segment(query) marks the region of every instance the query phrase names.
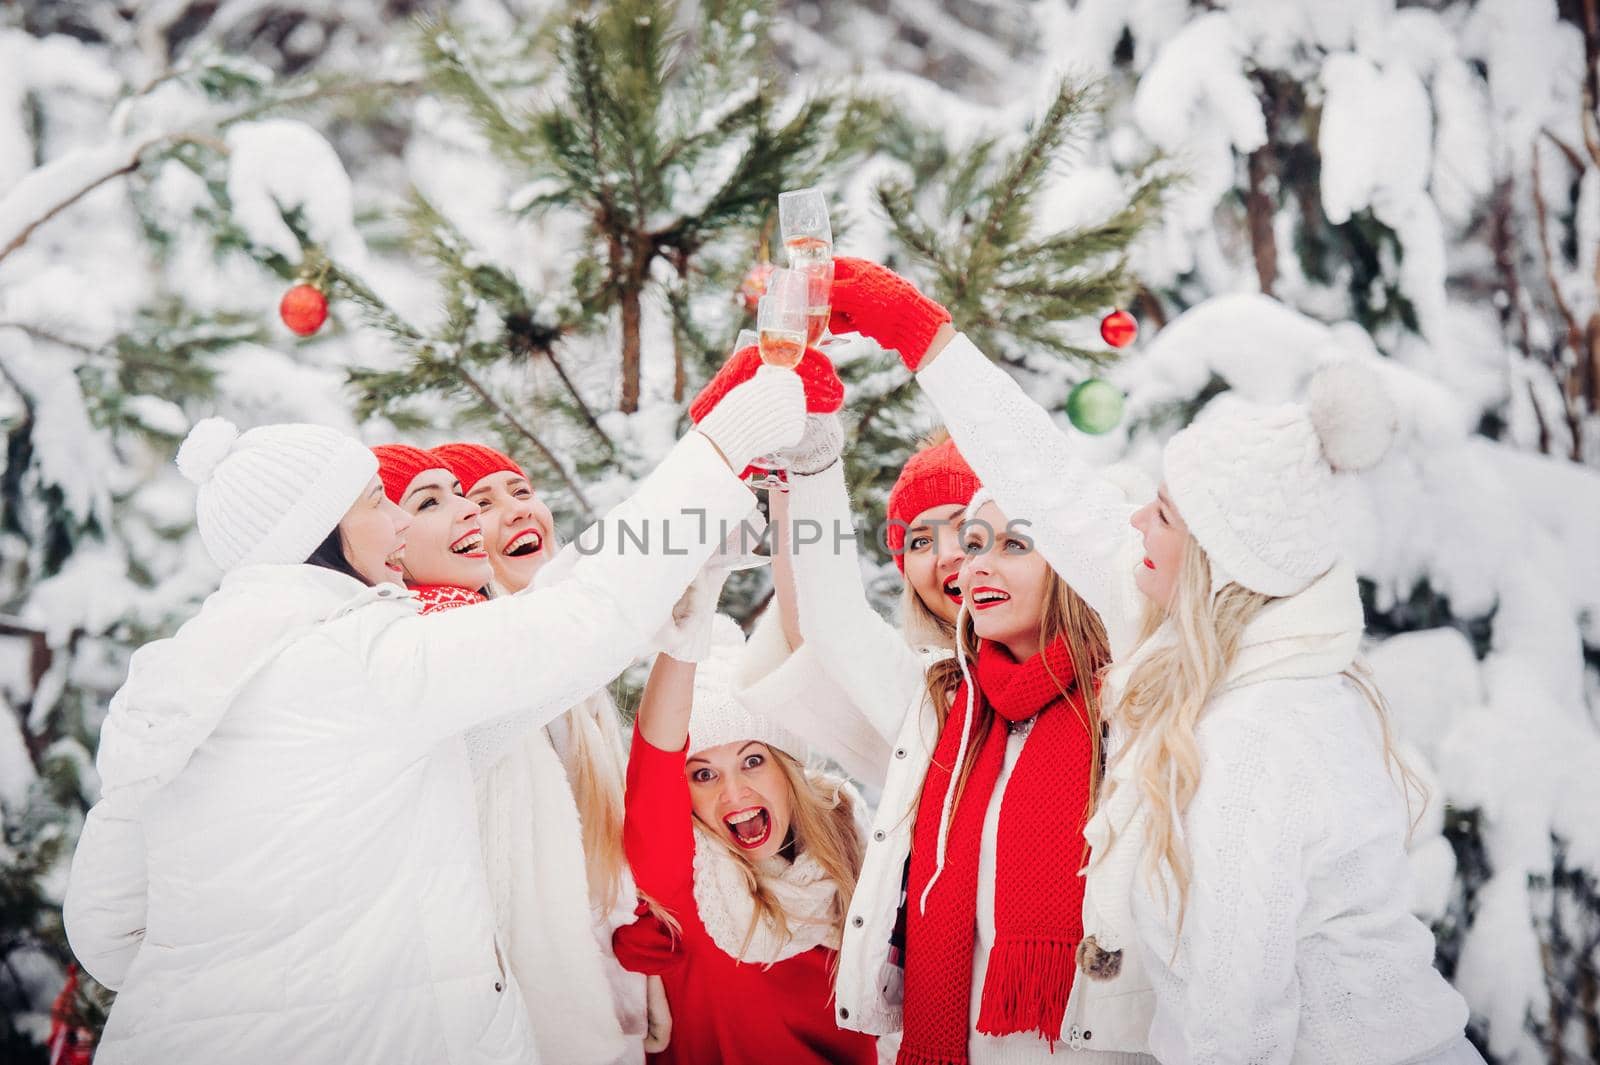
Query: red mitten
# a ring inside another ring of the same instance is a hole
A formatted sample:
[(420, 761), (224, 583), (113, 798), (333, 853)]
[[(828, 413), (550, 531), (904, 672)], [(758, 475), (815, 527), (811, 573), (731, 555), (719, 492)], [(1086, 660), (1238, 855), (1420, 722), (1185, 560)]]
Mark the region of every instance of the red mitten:
[[(837, 412), (843, 406), (843, 384), (827, 357), (814, 348), (809, 348), (794, 370), (800, 376), (805, 392), (807, 413), (824, 414)], [(692, 401), (689, 410), (692, 422), (698, 425), (724, 396), (736, 386), (752, 378), (762, 364), (757, 346), (749, 346), (735, 353)]]
[(951, 315), (943, 306), (921, 294), (911, 282), (879, 264), (853, 257), (835, 257), (834, 262), (834, 280), (831, 293), (832, 311), (830, 330), (835, 333), (857, 332), (875, 339), (883, 348), (896, 350), (908, 368), (915, 372), (940, 328), (951, 321)]

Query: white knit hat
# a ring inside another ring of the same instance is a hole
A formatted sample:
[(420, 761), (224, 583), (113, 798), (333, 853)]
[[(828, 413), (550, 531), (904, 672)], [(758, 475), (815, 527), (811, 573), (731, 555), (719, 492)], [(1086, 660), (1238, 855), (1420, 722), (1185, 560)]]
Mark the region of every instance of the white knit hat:
[(730, 743), (755, 740), (779, 749), (803, 763), (809, 756), (809, 746), (799, 737), (781, 727), (769, 717), (751, 709), (736, 694), (736, 665), (745, 642), (743, 632), (731, 618), (719, 613), (713, 619), (713, 643), (710, 655), (698, 663), (695, 678), (688, 750), (690, 757), (710, 748)]
[(303, 563), (359, 498), (378, 468), (372, 451), (348, 435), (326, 427), (308, 424), (265, 425), (241, 433), (233, 423), (215, 416), (196, 423), (179, 449), (175, 462), (185, 477), (198, 486), (196, 509), (200, 537), (213, 561), (225, 571), (251, 563)]
[(1313, 377), (1305, 404), (1260, 405), (1225, 395), (1212, 402), (1193, 424), (1176, 434), (1164, 449), (1164, 475), (1169, 496), (1213, 567), (1213, 589), (1231, 581), (1268, 596), (1288, 596), (1302, 591), (1334, 564), (1339, 554), (1336, 534), (1334, 473), (1364, 470), (1381, 460), (1396, 433), (1396, 408), (1375, 371), (1352, 361), (1330, 364)]

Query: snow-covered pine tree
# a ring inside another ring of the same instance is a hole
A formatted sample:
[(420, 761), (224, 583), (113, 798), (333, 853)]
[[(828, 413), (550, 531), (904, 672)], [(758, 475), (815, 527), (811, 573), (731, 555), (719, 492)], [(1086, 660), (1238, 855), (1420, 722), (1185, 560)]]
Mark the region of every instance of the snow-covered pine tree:
[[(887, 261), (916, 277), (985, 352), (1032, 382), (1044, 377), (1076, 379), (1117, 362), (1122, 352), (1106, 345), (1092, 329), (1102, 316), (1136, 297), (1139, 287), (1127, 259), (1143, 228), (1158, 217), (1161, 201), (1178, 175), (1152, 158), (1126, 183), (1103, 195), (1096, 211), (1062, 222), (1040, 217), (1049, 187), (1071, 169), (1067, 159), (1092, 133), (1097, 120), (1095, 86), (1069, 78), (1061, 83), (1023, 130), (983, 137), (954, 151), (940, 131), (901, 120), (897, 143), (909, 173), (886, 179), (872, 190), (874, 205), (886, 222)], [(870, 357), (841, 361), (841, 375), (853, 388), (847, 416), (852, 426), (847, 458), (852, 488), (867, 523), (877, 528), (890, 489), (908, 452), (931, 426), (913, 380), (897, 371), (896, 358)]]

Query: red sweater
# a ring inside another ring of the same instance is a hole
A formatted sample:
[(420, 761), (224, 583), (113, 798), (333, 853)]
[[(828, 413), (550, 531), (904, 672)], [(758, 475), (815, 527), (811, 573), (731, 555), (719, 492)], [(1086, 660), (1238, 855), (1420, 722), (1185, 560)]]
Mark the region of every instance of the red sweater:
[(662, 976), (673, 1022), (668, 1047), (648, 1059), (656, 1065), (768, 1065), (772, 1063), (870, 1065), (876, 1062), (875, 1038), (839, 1029), (833, 1021), (831, 975), (835, 952), (821, 946), (769, 966), (738, 962), (716, 945), (700, 920), (693, 890), (694, 827), (685, 768), (687, 749), (667, 753), (650, 745), (635, 730), (628, 764), (624, 839), (627, 856), (639, 889), (672, 913), (683, 929), (676, 941), (663, 922), (648, 913), (614, 933), (615, 956), (627, 970)]

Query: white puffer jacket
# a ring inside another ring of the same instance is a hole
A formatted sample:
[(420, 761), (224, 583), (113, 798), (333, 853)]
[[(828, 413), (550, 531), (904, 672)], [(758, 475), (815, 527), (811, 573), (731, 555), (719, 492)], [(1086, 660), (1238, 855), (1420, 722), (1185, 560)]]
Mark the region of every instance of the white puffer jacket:
[[(1137, 873), (1143, 841), (1137, 791), (1123, 774), (1085, 831), (1092, 848), (1085, 902), (1085, 933), (1119, 960), (1075, 981), (1066, 1028), (1072, 1047), (1151, 1052), (1168, 1065), (1191, 1062), (1317, 1062), (1349, 1060), (1353, 1048), (1374, 1062), (1426, 1061), (1460, 1046), (1467, 1005), (1433, 967), (1433, 936), (1407, 909), (1404, 802), (1382, 759), (1375, 714), (1341, 674), (1356, 657), (1363, 623), (1353, 572), (1340, 565), (1301, 594), (1268, 607), (1247, 629), (1240, 658), (1198, 728), (1203, 780), (1183, 822), (1194, 864), (1193, 888), (1180, 942), (1173, 944), (1173, 915), (1157, 904)], [(1114, 659), (1106, 698), (1112, 699), (1135, 651), (1143, 603), (1133, 579), (1143, 551), (1121, 491), (1076, 456), (1072, 443), (1010, 377), (960, 335), (917, 379), (938, 407), (957, 445), (1009, 519), (1026, 519), (1040, 553), (1104, 619)]]
[[(537, 1060), (520, 997), (498, 958), (462, 731), (482, 720), (535, 706), (551, 718), (616, 674), (641, 650), (714, 547), (701, 530), (745, 518), (754, 501), (706, 440), (691, 434), (608, 520), (607, 550), (580, 562), (573, 579), (554, 587), (424, 619), (398, 587), (367, 588), (340, 574), (310, 566), (256, 566), (234, 571), (179, 634), (137, 651), (103, 728), (99, 758), (104, 797), (89, 814), (74, 862), (64, 910), (70, 942), (90, 973), (120, 991), (96, 1059), (103, 1064), (204, 1062), (528, 1063)], [(682, 553), (619, 552), (615, 524), (653, 522)]]

